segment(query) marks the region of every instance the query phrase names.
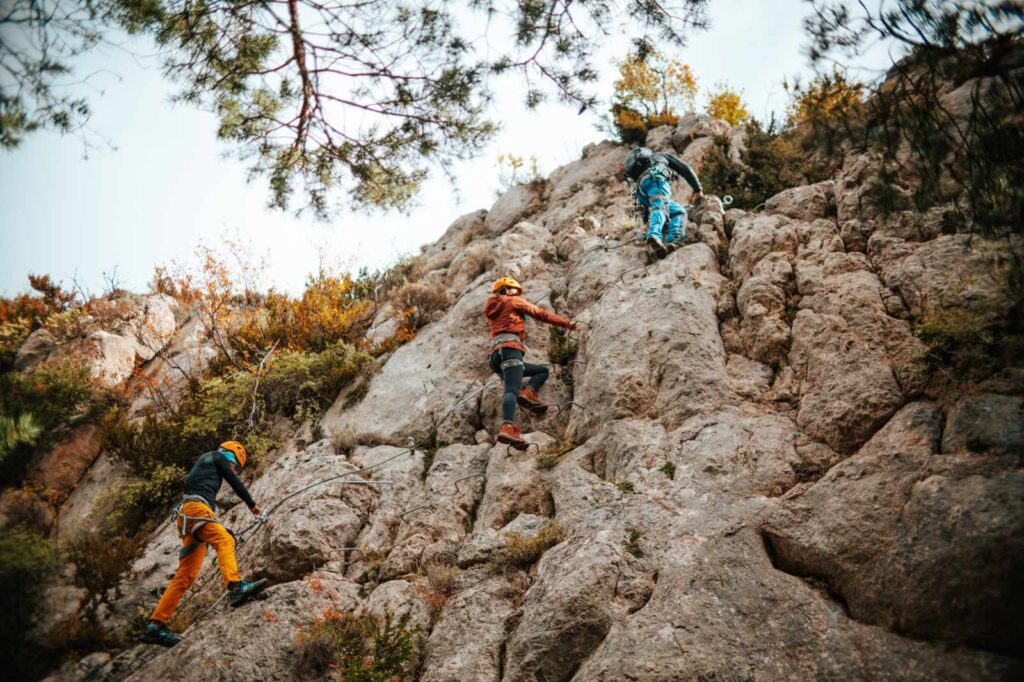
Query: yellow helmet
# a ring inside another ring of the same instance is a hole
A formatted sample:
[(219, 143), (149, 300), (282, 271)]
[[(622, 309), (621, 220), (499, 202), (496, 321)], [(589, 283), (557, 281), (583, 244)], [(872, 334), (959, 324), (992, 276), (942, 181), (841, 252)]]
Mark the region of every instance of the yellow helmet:
[(240, 468), (244, 468), (247, 461), (247, 452), (243, 444), (237, 441), (228, 441), (220, 444), (219, 448), (232, 452), (237, 458)]
[(492, 293), (498, 292), (501, 288), (506, 287), (518, 289), (521, 293), (524, 290), (521, 284), (513, 278), (507, 276), (496, 280), (492, 286)]

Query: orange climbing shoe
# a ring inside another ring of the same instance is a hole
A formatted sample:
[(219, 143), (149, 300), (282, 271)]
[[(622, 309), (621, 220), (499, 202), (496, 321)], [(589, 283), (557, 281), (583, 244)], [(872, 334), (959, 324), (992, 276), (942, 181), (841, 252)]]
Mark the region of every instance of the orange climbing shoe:
[(511, 422), (505, 422), (501, 427), (497, 436), (497, 441), (501, 443), (509, 445), (518, 450), (527, 450), (528, 444), (521, 436), (520, 428), (515, 424)]
[(539, 415), (545, 414), (548, 408), (534, 389), (530, 386), (526, 386), (519, 392), (516, 403), (525, 409)]

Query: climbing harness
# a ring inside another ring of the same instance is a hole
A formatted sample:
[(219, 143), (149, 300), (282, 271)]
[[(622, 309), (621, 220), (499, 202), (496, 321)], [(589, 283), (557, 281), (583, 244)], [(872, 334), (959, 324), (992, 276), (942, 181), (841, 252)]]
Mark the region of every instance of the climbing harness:
[(490, 339), (489, 343), (492, 350), (498, 346), (505, 343), (511, 342), (524, 343), (518, 334), (508, 332), (510, 333), (501, 333)]
[[(192, 517), (183, 513), (182, 508), (185, 503), (190, 501), (200, 503), (209, 507), (209, 502), (201, 496), (197, 495), (185, 495), (182, 500), (174, 509), (172, 513), (172, 521), (176, 522), (180, 519), (181, 525), (179, 532), (179, 538), (182, 539), (188, 536), (192, 536), (195, 540), (195, 532), (204, 525), (211, 523), (222, 525), (224, 524), (215, 517), (218, 511), (215, 505), (211, 508), (215, 515), (213, 518), (205, 517)], [(188, 525), (190, 521), (194, 523), (190, 529)]]

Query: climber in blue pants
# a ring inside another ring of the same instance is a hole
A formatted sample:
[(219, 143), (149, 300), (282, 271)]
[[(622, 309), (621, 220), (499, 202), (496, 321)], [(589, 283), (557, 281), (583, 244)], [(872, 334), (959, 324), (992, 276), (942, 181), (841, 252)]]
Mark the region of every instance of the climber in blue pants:
[[(671, 192), (668, 179), (659, 174), (650, 173), (638, 184), (637, 198), (648, 211), (648, 228), (645, 238), (650, 245), (657, 249), (656, 243), (663, 243), (674, 250), (676, 242), (685, 238), (686, 211), (684, 207), (670, 198)], [(667, 232), (663, 232), (667, 221), (668, 227)]]
[(622, 172), (625, 177), (636, 181), (635, 197), (644, 210), (648, 227), (644, 238), (660, 258), (677, 249), (685, 237), (686, 211), (684, 207), (671, 199), (670, 179), (677, 175), (683, 178), (693, 189), (692, 201), (696, 204), (702, 197), (702, 188), (698, 178), (690, 166), (671, 153), (655, 153), (644, 146), (631, 151), (622, 165)]

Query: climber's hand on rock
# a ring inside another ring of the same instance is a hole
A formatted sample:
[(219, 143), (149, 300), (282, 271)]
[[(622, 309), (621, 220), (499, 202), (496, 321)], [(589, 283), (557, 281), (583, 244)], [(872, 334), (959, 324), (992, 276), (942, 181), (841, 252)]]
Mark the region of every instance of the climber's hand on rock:
[(261, 511), (260, 507), (257, 505), (249, 508), (251, 513), (255, 516), (260, 516), (262, 512)]
[(691, 200), (693, 204), (699, 203), (703, 199), (703, 195), (701, 191), (697, 191), (692, 195)]

